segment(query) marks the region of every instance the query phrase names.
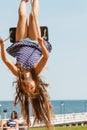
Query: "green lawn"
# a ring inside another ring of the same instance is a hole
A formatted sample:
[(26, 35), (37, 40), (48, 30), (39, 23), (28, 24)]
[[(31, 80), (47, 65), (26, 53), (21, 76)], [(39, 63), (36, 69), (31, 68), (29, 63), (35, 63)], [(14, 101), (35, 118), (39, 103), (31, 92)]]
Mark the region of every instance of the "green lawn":
[[(65, 126), (61, 127), (54, 127), (56, 128), (51, 130), (87, 130), (87, 126), (70, 126), (72, 127), (68, 126), (64, 127)], [(45, 128), (40, 128), (42, 127), (38, 128), (32, 128), (29, 130), (48, 130)]]

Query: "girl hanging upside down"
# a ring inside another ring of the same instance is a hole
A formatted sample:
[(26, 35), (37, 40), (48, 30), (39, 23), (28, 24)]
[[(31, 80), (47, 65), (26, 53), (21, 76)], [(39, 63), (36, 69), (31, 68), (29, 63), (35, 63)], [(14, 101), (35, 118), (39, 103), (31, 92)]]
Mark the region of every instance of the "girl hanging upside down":
[(16, 95), (14, 103), (15, 106), (18, 103), (20, 103), (21, 107), (21, 111), (23, 116), (26, 121), (26, 122), (30, 127), (29, 112), (29, 103), (31, 102), (35, 118), (37, 120), (45, 123), (48, 129), (50, 129), (51, 123), (51, 117), (53, 116), (53, 112), (49, 97), (46, 88), (49, 85), (43, 81), (40, 77), (39, 75), (46, 64), (49, 56), (49, 51), (50, 53), (52, 48), (50, 43), (41, 38), (41, 34), (39, 25), (38, 20), (39, 4), (39, 0), (33, 0), (32, 3), (32, 7), (31, 12), (29, 18), (29, 25), (27, 21), (26, 4), (27, 0), (21, 0), (19, 8), (19, 18), (16, 31), (16, 42), (11, 45), (11, 46), (7, 48), (7, 52), (14, 57), (16, 57), (16, 64), (13, 64), (6, 56), (6, 51), (4, 47), (4, 41), (2, 38), (0, 39), (1, 51), (1, 55), (2, 59), (6, 65), (17, 78)]

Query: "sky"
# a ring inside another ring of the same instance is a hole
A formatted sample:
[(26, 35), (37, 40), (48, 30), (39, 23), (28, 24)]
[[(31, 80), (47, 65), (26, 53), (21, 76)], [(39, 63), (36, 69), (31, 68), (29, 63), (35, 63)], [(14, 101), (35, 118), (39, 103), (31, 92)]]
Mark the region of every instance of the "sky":
[[(67, 100), (78, 99), (83, 100), (83, 99), (87, 100), (87, 0), (40, 0), (40, 6), (39, 21), (40, 25), (47, 26), (49, 31), (49, 40), (52, 45), (52, 51), (50, 55), (49, 59), (41, 75), (45, 81), (49, 83), (48, 93), (49, 93), (51, 100)], [(21, 0), (7, 0), (5, 1), (1, 1), (0, 4), (0, 37), (7, 38), (9, 35), (9, 28), (11, 27), (15, 27), (17, 24), (18, 14), (17, 12), (20, 1)], [(12, 86), (12, 82), (16, 80), (16, 78), (5, 65), (1, 59), (1, 56), (0, 58), (0, 100), (13, 100), (15, 95), (15, 86)], [(11, 59), (14, 64), (16, 62), (15, 58), (14, 58), (9, 55), (7, 55), (9, 59)], [(5, 44), (6, 49), (9, 45), (11, 45), (10, 41), (8, 39)], [(29, 3), (27, 5), (28, 11), (30, 10), (30, 6)]]

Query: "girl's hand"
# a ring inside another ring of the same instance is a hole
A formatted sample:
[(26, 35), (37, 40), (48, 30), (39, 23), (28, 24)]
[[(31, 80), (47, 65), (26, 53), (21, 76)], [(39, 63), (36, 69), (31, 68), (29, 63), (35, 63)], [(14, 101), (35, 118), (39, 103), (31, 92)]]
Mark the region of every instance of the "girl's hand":
[(4, 39), (0, 38), (0, 45), (4, 45)]

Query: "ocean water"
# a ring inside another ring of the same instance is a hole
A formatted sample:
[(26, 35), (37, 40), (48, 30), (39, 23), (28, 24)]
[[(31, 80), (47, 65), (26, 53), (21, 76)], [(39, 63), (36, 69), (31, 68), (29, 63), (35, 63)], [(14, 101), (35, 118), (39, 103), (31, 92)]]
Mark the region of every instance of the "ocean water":
[[(52, 100), (51, 102), (53, 107), (54, 113), (57, 114), (63, 114), (74, 113), (87, 112), (87, 100)], [(13, 110), (17, 111), (19, 116), (21, 115), (20, 109), (20, 105), (17, 105), (14, 109), (13, 105), (13, 101), (0, 101), (0, 114), (2, 117), (3, 118), (9, 118), (11, 113)], [(30, 114), (32, 117), (32, 110), (30, 106)]]

